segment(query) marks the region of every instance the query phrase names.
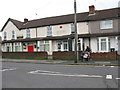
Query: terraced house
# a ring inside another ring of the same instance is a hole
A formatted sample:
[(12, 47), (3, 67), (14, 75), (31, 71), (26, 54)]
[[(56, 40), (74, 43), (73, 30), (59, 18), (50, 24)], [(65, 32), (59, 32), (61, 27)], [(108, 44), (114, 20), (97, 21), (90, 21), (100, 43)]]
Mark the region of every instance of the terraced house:
[[(2, 31), (2, 51), (5, 52), (41, 52), (46, 51), (49, 55), (53, 55), (53, 52), (64, 51), (74, 51), (74, 44), (75, 46), (74, 39), (74, 14), (70, 14), (68, 15), (58, 16), (54, 17), (42, 18), (43, 19), (32, 20), (24, 19), (24, 22), (9, 18), (3, 27), (1, 31)], [(118, 41), (119, 43), (120, 29), (119, 24), (120, 18), (120, 8), (115, 8), (103, 10), (95, 10), (95, 6), (90, 6), (89, 8), (89, 12), (79, 13), (77, 13), (77, 20), (78, 40), (78, 50), (81, 51), (85, 50), (88, 45), (94, 53), (101, 52), (107, 52), (118, 51), (120, 47)]]

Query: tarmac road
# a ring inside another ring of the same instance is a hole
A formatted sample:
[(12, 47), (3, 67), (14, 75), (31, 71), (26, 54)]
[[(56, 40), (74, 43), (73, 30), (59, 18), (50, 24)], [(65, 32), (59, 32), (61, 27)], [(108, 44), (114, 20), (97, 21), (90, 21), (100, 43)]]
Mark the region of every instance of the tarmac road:
[(2, 75), (2, 88), (118, 88), (118, 80), (120, 79), (118, 76), (118, 66), (87, 66), (69, 65), (57, 65), (43, 64), (39, 64), (21, 63), (3, 62), (2, 65), (2, 71), (1, 69)]

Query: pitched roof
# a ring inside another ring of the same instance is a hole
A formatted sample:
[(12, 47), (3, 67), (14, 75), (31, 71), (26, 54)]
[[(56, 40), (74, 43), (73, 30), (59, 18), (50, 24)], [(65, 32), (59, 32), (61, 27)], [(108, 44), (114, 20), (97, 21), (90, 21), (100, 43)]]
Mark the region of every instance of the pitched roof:
[[(7, 23), (6, 23), (2, 29), (3, 30), (6, 25), (7, 24), (9, 20), (13, 22), (16, 26), (18, 29), (34, 28), (39, 27), (47, 26), (52, 25), (57, 25), (62, 24), (73, 23), (74, 21), (74, 14), (70, 14), (68, 15), (58, 16), (45, 18), (39, 19), (29, 21), (27, 22), (29, 23), (25, 24), (22, 22), (12, 19), (8, 19)], [(113, 9), (100, 10), (96, 10), (96, 14), (91, 16), (90, 17), (88, 12), (80, 13), (77, 14), (77, 22), (93, 21), (99, 20), (110, 19), (114, 19), (120, 17), (119, 12), (120, 12), (120, 8), (111, 8)]]
[(2, 32), (10, 20), (19, 30), (23, 24), (24, 23), (17, 20), (9, 18), (1, 30)]
[[(41, 19), (33, 20), (29, 21), (26, 25), (23, 25), (21, 29), (29, 28), (42, 27), (42, 26), (55, 25), (63, 24), (72, 23), (74, 22), (74, 14), (71, 14), (67, 15), (53, 17), (50, 17)], [(115, 8), (111, 9), (101, 10), (96, 11), (96, 14), (91, 16), (89, 16), (89, 12), (79, 13), (77, 15), (77, 22), (93, 21), (98, 20), (111, 19), (118, 18), (118, 13), (120, 8)]]

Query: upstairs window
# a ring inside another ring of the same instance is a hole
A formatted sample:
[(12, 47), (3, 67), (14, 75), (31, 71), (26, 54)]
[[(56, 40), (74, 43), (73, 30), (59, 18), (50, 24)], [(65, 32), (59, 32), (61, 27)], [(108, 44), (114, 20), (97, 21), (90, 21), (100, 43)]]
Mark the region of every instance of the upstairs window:
[(12, 31), (12, 39), (15, 39), (15, 31)]
[(51, 26), (47, 26), (47, 36), (52, 36), (52, 27)]
[(113, 27), (113, 21), (112, 20), (109, 20), (105, 21), (101, 21), (100, 24), (100, 29), (112, 29)]
[(71, 34), (76, 32), (75, 31), (75, 30), (73, 22), (71, 25)]
[(30, 29), (27, 29), (26, 32), (26, 38), (30, 38)]
[(4, 40), (7, 40), (7, 32), (4, 32)]

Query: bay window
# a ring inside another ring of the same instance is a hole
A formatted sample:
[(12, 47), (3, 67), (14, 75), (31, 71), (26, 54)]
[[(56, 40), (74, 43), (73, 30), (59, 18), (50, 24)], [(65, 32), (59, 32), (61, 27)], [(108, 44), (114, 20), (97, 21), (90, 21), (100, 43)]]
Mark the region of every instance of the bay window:
[(15, 46), (15, 52), (17, 52), (21, 51), (21, 47), (20, 43), (15, 43), (14, 46), (15, 44), (14, 48)]
[(49, 41), (40, 41), (40, 51), (49, 51)]

